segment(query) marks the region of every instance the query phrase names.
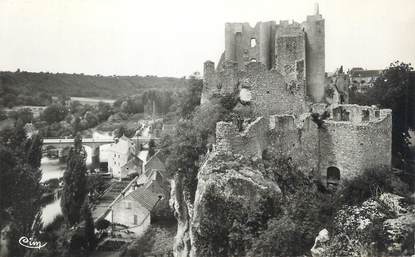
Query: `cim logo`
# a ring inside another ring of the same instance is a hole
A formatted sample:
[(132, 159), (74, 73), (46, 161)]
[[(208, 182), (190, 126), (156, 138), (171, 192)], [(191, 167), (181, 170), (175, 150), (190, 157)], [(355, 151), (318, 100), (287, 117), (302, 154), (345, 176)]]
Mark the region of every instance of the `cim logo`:
[(37, 241), (32, 238), (28, 238), (24, 236), (20, 238), (18, 242), (20, 242), (18, 243), (24, 247), (34, 249), (39, 249), (45, 246), (46, 246), (47, 243), (42, 244), (41, 242)]

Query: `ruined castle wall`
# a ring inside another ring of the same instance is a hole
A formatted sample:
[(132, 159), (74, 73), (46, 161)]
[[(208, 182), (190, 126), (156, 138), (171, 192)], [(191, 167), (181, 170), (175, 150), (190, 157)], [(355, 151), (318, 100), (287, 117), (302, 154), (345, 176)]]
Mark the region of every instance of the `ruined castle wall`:
[(226, 23), (225, 28), (225, 60), (236, 62), (241, 70), (245, 69), (245, 65), (251, 61), (255, 61), (263, 63), (269, 68), (271, 67), (271, 46), (273, 44), (275, 29), (275, 22), (260, 22), (253, 28), (247, 23)]
[(367, 106), (362, 106), (354, 104), (343, 104), (341, 105), (332, 105), (330, 112), (330, 116), (332, 120), (337, 121), (349, 121), (354, 124), (358, 124), (364, 122), (368, 122), (380, 117), (381, 110), (375, 107)]
[(281, 23), (277, 28), (275, 44), (275, 56), (276, 60), (275, 69), (281, 73), (285, 77), (287, 82), (294, 81), (298, 81), (304, 85), (305, 79), (305, 72), (306, 68), (305, 59), (305, 35), (299, 24), (297, 23), (286, 25), (282, 25), (285, 23)]
[(237, 64), (233, 62), (224, 62), (222, 71), (218, 72), (215, 70), (214, 63), (210, 61), (206, 61), (204, 65), (204, 73), (203, 86), (201, 100), (202, 105), (208, 102), (211, 97), (215, 95), (223, 95), (235, 92), (238, 87), (238, 71)]
[(313, 122), (309, 113), (307, 113), (296, 119), (291, 115), (276, 115), (270, 116), (269, 148), (272, 154), (284, 158), (291, 158), (292, 162), (301, 170), (305, 173), (310, 175), (314, 175), (318, 174), (318, 126)]
[(249, 63), (246, 68), (246, 71), (240, 72), (239, 88), (244, 88), (250, 91), (252, 96), (251, 105), (254, 113), (258, 116), (266, 116), (274, 114), (297, 114), (302, 113), (306, 110), (305, 95), (303, 88), (300, 84), (288, 84), (277, 70), (267, 70), (265, 66), (260, 63)]
[(216, 146), (215, 148), (218, 153), (227, 153), (240, 154), (249, 157), (255, 156), (261, 158), (263, 150), (265, 149), (267, 144), (267, 140), (268, 124), (266, 119), (259, 117), (245, 128), (244, 131), (238, 131), (237, 126), (231, 122), (218, 122), (216, 126)]
[(350, 179), (358, 175), (366, 169), (383, 166), (391, 167), (391, 132), (392, 134), (391, 114), (390, 110), (380, 110), (379, 117), (373, 117), (370, 121), (364, 122), (357, 122), (358, 118), (354, 116), (353, 121), (341, 121), (329, 120), (324, 123), (325, 128), (320, 130), (319, 139), (320, 137), (320, 174), (324, 181), (327, 176), (327, 168), (334, 167), (340, 170), (340, 179)]
[(317, 15), (308, 16), (306, 21), (302, 24), (306, 33), (306, 67), (307, 95), (311, 98), (313, 102), (319, 102), (323, 101), (324, 95), (325, 71), (325, 21), (320, 14), (315, 14)]

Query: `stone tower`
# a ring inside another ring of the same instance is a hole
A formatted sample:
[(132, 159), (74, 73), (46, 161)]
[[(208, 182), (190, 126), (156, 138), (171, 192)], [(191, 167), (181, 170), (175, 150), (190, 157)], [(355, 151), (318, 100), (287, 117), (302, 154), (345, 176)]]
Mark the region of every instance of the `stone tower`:
[(217, 67), (210, 61), (205, 63), (204, 72), (204, 82), (201, 103), (208, 103), (211, 97), (233, 93), (244, 88), (253, 90), (254, 102), (251, 106), (255, 106), (257, 112), (264, 111), (264, 115), (270, 111), (274, 113), (293, 113), (297, 115), (304, 110), (306, 104), (317, 103), (324, 101), (325, 75), (325, 22), (316, 5), (315, 14), (311, 15), (302, 23), (285, 21), (280, 21), (277, 25), (276, 21), (259, 22), (252, 28), (249, 23), (225, 23), (225, 50)]
[(322, 16), (319, 12), (318, 4), (316, 4), (315, 13), (314, 15), (307, 16), (307, 20), (303, 23), (303, 27), (306, 34), (306, 68), (307, 94), (313, 102), (322, 102), (324, 95), (325, 71), (325, 21)]
[(247, 63), (252, 62), (260, 62), (266, 65), (269, 70), (272, 67), (273, 45), (275, 34), (275, 22), (271, 21), (269, 22), (258, 22), (253, 29), (248, 23), (226, 23), (225, 28), (225, 61), (232, 61), (238, 63), (238, 67), (240, 70), (244, 70)]

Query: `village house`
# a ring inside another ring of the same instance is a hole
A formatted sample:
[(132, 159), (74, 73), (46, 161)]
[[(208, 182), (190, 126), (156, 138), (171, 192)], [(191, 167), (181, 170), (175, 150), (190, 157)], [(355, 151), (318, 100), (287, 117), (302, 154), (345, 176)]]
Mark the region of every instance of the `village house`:
[(133, 141), (125, 136), (121, 136), (115, 143), (111, 144), (109, 149), (108, 164), (108, 169), (114, 178), (122, 179), (132, 174), (141, 174), (144, 161), (138, 157), (135, 152), (135, 147)]
[(151, 223), (151, 213), (153, 209), (161, 201), (162, 197), (156, 194), (145, 188), (139, 187), (127, 194), (121, 198), (113, 205), (112, 210), (111, 222), (117, 224), (121, 224), (126, 226), (128, 230), (132, 231), (138, 236), (143, 234), (147, 230)]
[(382, 70), (365, 70), (362, 68), (352, 68), (349, 72), (349, 74), (352, 86), (356, 87), (357, 91), (360, 92), (365, 92), (370, 88), (371, 88), (376, 80), (381, 74)]

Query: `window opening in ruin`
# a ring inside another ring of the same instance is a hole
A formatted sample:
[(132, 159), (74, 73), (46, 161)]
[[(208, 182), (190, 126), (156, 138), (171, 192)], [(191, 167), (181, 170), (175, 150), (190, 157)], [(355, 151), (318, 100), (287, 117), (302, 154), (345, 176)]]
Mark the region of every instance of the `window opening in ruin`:
[(345, 98), (341, 93), (340, 98), (340, 103), (344, 103), (345, 102)]
[(379, 110), (376, 110), (375, 113), (375, 117), (378, 118), (380, 117), (380, 113)]
[(255, 47), (256, 45), (256, 39), (255, 38), (251, 38), (251, 39), (250, 43), (251, 47)]
[(268, 90), (265, 92), (268, 94), (270, 94), (270, 91)]
[(251, 58), (250, 62), (256, 62), (258, 61), (254, 58)]
[(362, 110), (362, 121), (369, 121), (369, 110)]
[(302, 73), (304, 70), (304, 62), (302, 59), (301, 61), (297, 61), (296, 64), (296, 71)]
[(349, 121), (350, 119), (350, 115), (349, 111), (343, 109), (343, 108), (340, 107), (338, 108), (333, 109), (333, 116), (334, 120), (339, 121)]
[(350, 113), (348, 111), (344, 110), (342, 112), (342, 121), (349, 121), (350, 119)]
[(327, 184), (329, 187), (329, 184), (337, 185), (339, 183), (340, 177), (340, 170), (336, 167), (332, 166), (327, 168)]

